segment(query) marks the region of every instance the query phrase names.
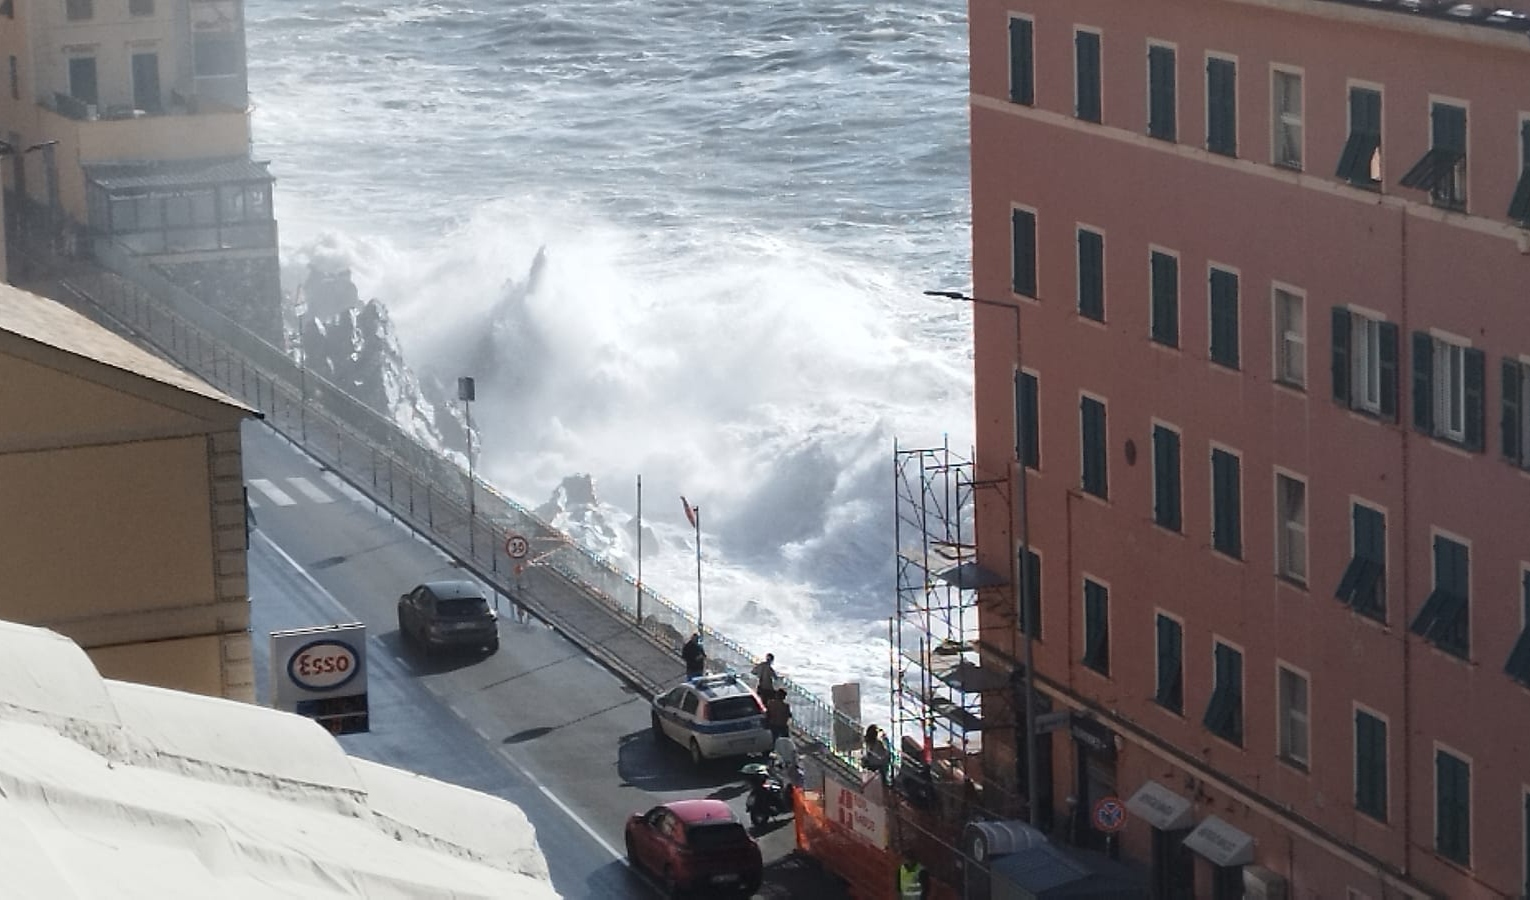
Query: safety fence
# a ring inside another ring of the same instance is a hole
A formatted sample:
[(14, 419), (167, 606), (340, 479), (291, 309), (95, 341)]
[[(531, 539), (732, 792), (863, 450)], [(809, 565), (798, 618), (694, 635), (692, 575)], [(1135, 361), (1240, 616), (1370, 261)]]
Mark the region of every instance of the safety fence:
[[(569, 536), (481, 479), (469, 480), (464, 457), (445, 454), (305, 366), (302, 361), (191, 296), (150, 265), (110, 242), (98, 242), (92, 249), (102, 269), (72, 273), (63, 282), (70, 292), (180, 365), (263, 414), (265, 422), (370, 499), (422, 533), (506, 595), (517, 597), (520, 578), (550, 573), (584, 597), (619, 614), (672, 655), (698, 626), (693, 615), (646, 588), (608, 559), (579, 546)], [(858, 734), (862, 727), (798, 683), (784, 679), (796, 730), (820, 751), (849, 767), (850, 757), (834, 745), (836, 719), (843, 733)], [(758, 658), (742, 644), (710, 628), (702, 628), (711, 667), (746, 673)], [(632, 668), (624, 673), (651, 694), (663, 687), (644, 672)], [(511, 534), (527, 538), (525, 557), (512, 557), (504, 544)]]

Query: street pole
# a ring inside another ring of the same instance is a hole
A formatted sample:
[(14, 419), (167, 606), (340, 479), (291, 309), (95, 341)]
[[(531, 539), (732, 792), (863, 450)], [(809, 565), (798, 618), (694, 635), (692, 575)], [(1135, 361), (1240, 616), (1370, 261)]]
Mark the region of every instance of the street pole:
[(641, 477), (640, 473), (637, 477), (637, 565), (636, 588), (636, 621), (641, 628), (643, 620), (642, 557), (642, 496)]
[(476, 504), (476, 482), (475, 471), (474, 434), (471, 421), (471, 403), (476, 397), (475, 380), (471, 377), (459, 377), (458, 382), (459, 399), (464, 403), (467, 438), (467, 452), (469, 468), (468, 496), (469, 502), (469, 517), (468, 521), (470, 558), (476, 556), (475, 538)]
[(1015, 360), (1013, 378), (1013, 398), (1016, 417), (1014, 462), (1016, 470), (1015, 529), (1019, 539), (1018, 560), (1016, 568), (1015, 597), (1017, 624), (1023, 624), (1024, 644), (1023, 648), (1024, 732), (1028, 821), (1034, 827), (1040, 827), (1040, 810), (1037, 801), (1039, 790), (1037, 765), (1036, 698), (1034, 675), (1034, 633), (1036, 625), (1027, 614), (1025, 592), (1029, 579), (1029, 556), (1027, 472), (1020, 415), (1023, 396), (1020, 309), (1017, 303), (1003, 303), (979, 298), (954, 291), (926, 290), (925, 295), (1004, 309), (1013, 315), (1014, 326)]

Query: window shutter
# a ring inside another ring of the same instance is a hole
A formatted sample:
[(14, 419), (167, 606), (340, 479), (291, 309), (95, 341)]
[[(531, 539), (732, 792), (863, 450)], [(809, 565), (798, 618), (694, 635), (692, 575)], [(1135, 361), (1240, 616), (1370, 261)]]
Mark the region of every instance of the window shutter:
[(1177, 531), (1181, 530), (1180, 487), (1180, 439), (1177, 433), (1167, 428), (1155, 427), (1153, 436), (1154, 444), (1155, 486), (1155, 521), (1160, 525)]
[(1433, 339), (1425, 332), (1413, 332), (1413, 407), (1414, 427), (1421, 432), (1430, 433), (1433, 428), (1432, 418), (1433, 406), (1432, 386), (1433, 374)]
[(1521, 463), (1524, 450), (1520, 445), (1520, 436), (1522, 432), (1522, 402), (1521, 398), (1522, 372), (1521, 364), (1516, 360), (1504, 359), (1502, 365), (1501, 422), (1502, 452), (1505, 457), (1517, 465)]
[(1080, 119), (1095, 122), (1100, 121), (1100, 41), (1099, 36), (1090, 32), (1081, 31), (1076, 34), (1077, 96), (1076, 112)]
[(1398, 379), (1397, 374), (1399, 329), (1395, 323), (1381, 322), (1379, 326), (1379, 358), (1378, 362), (1380, 401), (1380, 415), (1383, 420), (1394, 422), (1398, 421)]
[(1038, 381), (1034, 375), (1017, 370), (1015, 376), (1016, 428), (1016, 454), (1026, 468), (1039, 468), (1038, 397)]
[(1474, 452), (1482, 452), (1485, 448), (1485, 354), (1481, 349), (1467, 348), (1464, 353), (1464, 369), (1465, 381), (1464, 388), (1465, 414), (1464, 419), (1466, 448)]
[(1150, 111), (1149, 132), (1152, 136), (1170, 141), (1175, 140), (1177, 129), (1175, 103), (1175, 52), (1167, 47), (1152, 47), (1149, 52), (1150, 96)]
[(1350, 360), (1351, 336), (1351, 316), (1347, 309), (1337, 306), (1332, 308), (1332, 367), (1333, 395), (1335, 402), (1347, 407), (1351, 405), (1351, 379)]
[(1433, 147), (1446, 148), (1466, 153), (1466, 110), (1460, 107), (1442, 103), (1435, 103), (1431, 109)]
[(1211, 308), (1211, 340), (1210, 353), (1213, 361), (1235, 369), (1239, 366), (1238, 345), (1238, 276), (1231, 272), (1213, 268), (1210, 278)]
[(1178, 347), (1178, 311), (1177, 304), (1178, 260), (1167, 254), (1155, 252), (1151, 256), (1152, 334), (1154, 340), (1169, 346)]
[(1098, 233), (1080, 229), (1078, 233), (1079, 275), (1079, 314), (1092, 319), (1104, 321), (1103, 237)]
[(1031, 106), (1034, 102), (1033, 25), (1031, 21), (1019, 18), (1011, 18), (1009, 32), (1010, 40), (1010, 101)]
[(1017, 209), (1012, 212), (1013, 271), (1013, 288), (1015, 293), (1032, 297), (1036, 296), (1036, 226), (1034, 214), (1025, 210)]

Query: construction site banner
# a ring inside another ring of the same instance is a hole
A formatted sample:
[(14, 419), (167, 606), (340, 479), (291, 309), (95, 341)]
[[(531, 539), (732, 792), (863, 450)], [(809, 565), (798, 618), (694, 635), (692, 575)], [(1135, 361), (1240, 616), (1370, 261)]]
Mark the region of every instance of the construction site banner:
[(836, 778), (827, 778), (825, 786), (828, 818), (852, 832), (855, 836), (880, 849), (889, 847), (889, 834), (887, 824), (887, 815), (881, 796), (883, 789), (881, 782), (873, 777), (866, 785), (852, 786)]

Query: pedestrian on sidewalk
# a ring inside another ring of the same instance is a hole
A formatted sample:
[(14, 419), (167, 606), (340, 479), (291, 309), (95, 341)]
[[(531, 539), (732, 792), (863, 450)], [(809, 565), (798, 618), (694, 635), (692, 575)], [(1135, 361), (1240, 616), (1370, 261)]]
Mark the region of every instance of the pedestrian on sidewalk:
[(701, 634), (695, 631), (682, 648), (681, 655), (686, 667), (686, 678), (695, 678), (704, 675), (706, 654), (701, 642)]
[(766, 703), (766, 723), (772, 733), (776, 738), (789, 737), (790, 731), (789, 724), (792, 717), (790, 706), (786, 700), (787, 692), (783, 689), (776, 689)]
[(779, 677), (773, 667), (774, 655), (768, 652), (765, 659), (752, 668), (752, 672), (757, 680), (756, 689), (759, 696), (763, 698), (769, 698), (774, 692), (776, 688), (776, 683)]

